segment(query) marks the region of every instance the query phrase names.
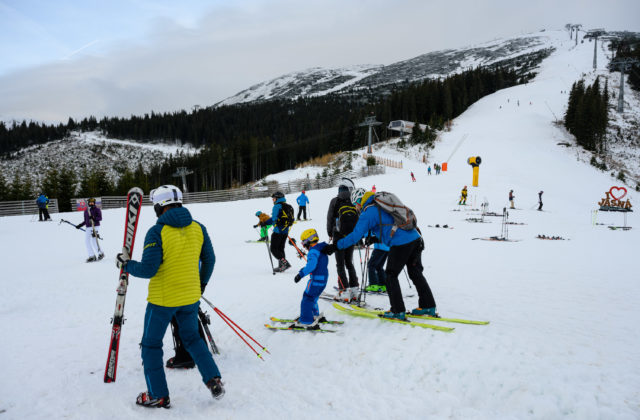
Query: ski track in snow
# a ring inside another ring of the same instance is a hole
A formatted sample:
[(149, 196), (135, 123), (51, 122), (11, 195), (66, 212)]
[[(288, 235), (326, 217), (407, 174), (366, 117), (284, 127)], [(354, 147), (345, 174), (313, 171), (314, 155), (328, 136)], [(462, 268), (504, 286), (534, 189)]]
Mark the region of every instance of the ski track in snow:
[[(538, 79), (484, 98), (459, 117), (430, 154), (433, 163), (447, 159), (464, 134), (469, 134), (448, 163), (450, 171), (427, 177), (426, 166), (389, 146), (378, 147), (376, 154), (404, 162), (404, 170), (388, 169), (385, 175), (355, 180), (358, 186), (393, 191), (416, 212), (420, 225), (450, 224), (454, 229), (424, 229), (427, 250), (423, 255), (424, 270), (442, 315), (492, 321), (486, 326), (452, 324), (456, 331), (445, 333), (338, 314), (326, 300), (318, 304), (329, 318), (346, 321), (337, 334), (270, 332), (262, 326), (272, 316), (297, 317), (305, 282), (292, 282), (302, 264), (288, 245), (285, 250), (294, 268), (272, 277), (265, 245), (244, 243), (256, 236), (254, 211), (271, 211), (271, 199), (187, 206), (195, 218), (208, 228), (216, 255), (216, 268), (205, 295), (272, 352), (262, 363), (214, 313), (212, 330), (222, 354), (216, 358), (227, 390), (224, 400), (213, 401), (196, 371), (166, 371), (173, 408), (152, 413), (135, 405), (135, 396), (145, 388), (139, 351), (148, 280), (130, 277), (116, 383), (102, 383), (118, 278), (114, 258), (122, 244), (124, 209), (104, 210), (103, 245), (108, 257), (98, 263), (85, 264), (84, 234), (65, 224), (30, 222), (31, 216), (0, 217), (0, 251), (4, 264), (0, 312), (4, 332), (0, 352), (0, 409), (3, 419), (67, 418), (76, 419), (136, 418), (251, 419), (399, 418), (512, 419), (636, 419), (640, 417), (640, 353), (637, 334), (640, 288), (637, 279), (638, 219), (634, 211), (627, 219), (633, 230), (624, 232), (591, 225), (590, 211), (615, 182), (555, 143), (568, 140), (556, 126), (544, 100), (556, 111), (564, 108), (571, 83), (590, 68), (593, 48), (589, 42), (574, 48), (564, 32), (558, 34), (557, 51), (543, 62)], [(510, 220), (528, 225), (509, 227), (509, 236), (521, 242), (503, 243), (470, 240), (500, 234), (500, 217), (488, 217), (491, 223), (475, 224), (463, 221), (473, 213), (454, 211), (462, 185), (469, 185), (469, 200), (476, 209), (486, 198), (491, 211), (501, 212), (513, 188), (517, 210), (510, 211)], [(294, 225), (291, 236), (298, 238), (303, 230), (313, 226), (326, 241), (324, 221), (328, 203), (337, 190), (308, 191), (314, 221)], [(133, 258), (140, 259), (144, 235), (156, 220), (151, 207), (143, 207)], [(482, 156), (478, 188), (472, 188), (468, 156)], [(622, 214), (599, 214), (599, 222), (622, 224)], [(560, 235), (570, 241), (540, 241), (537, 234)], [(544, 190), (544, 212), (535, 211), (538, 190)], [(328, 291), (336, 284), (335, 264), (331, 257)], [(173, 355), (170, 333), (164, 340), (165, 360)], [(387, 297), (369, 296), (368, 300), (388, 309)], [(81, 213), (52, 215), (76, 222), (81, 220)], [(408, 309), (417, 306), (416, 297), (405, 299)], [(400, 284), (406, 293), (409, 283), (401, 273)], [(628, 191), (632, 202), (638, 205), (637, 192)], [(357, 250), (353, 259), (359, 272), (360, 260)], [(414, 172), (418, 182), (410, 182), (409, 170)], [(288, 202), (295, 203), (296, 194), (287, 195)]]

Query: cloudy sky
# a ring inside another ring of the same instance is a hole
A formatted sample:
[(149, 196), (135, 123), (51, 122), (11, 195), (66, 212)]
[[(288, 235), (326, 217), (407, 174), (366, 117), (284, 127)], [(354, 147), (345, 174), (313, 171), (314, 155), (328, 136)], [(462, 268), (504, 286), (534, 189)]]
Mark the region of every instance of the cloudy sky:
[(254, 84), (293, 71), (314, 67), (339, 67), (360, 64), (388, 64), (439, 49), (459, 47), (543, 29), (562, 29), (566, 23), (581, 23), (586, 28), (603, 27), (610, 30), (640, 30), (640, 0), (483, 0), (432, 1), (428, 0), (118, 0), (0, 0), (0, 120), (21, 119), (55, 122), (88, 116), (126, 116), (153, 111), (162, 112), (211, 105)]

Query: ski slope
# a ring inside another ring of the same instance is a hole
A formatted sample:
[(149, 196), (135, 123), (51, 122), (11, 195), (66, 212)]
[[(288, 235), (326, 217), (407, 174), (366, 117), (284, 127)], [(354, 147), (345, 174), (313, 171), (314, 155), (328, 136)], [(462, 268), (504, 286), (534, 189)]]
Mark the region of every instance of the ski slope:
[[(4, 330), (0, 352), (0, 418), (139, 419), (160, 415), (163, 419), (350, 419), (450, 418), (455, 419), (640, 419), (640, 355), (637, 328), (640, 313), (637, 252), (640, 241), (637, 211), (628, 215), (629, 232), (591, 225), (591, 211), (612, 185), (621, 185), (556, 143), (572, 140), (555, 125), (545, 102), (560, 116), (572, 82), (590, 70), (593, 47), (589, 42), (574, 47), (565, 32), (557, 32), (556, 51), (542, 65), (538, 77), (531, 83), (500, 91), (479, 101), (457, 119), (430, 155), (435, 162), (448, 161), (449, 171), (428, 177), (419, 151), (400, 151), (391, 146), (379, 147), (376, 154), (404, 162), (404, 170), (388, 169), (385, 175), (355, 180), (357, 185), (395, 192), (416, 213), (427, 244), (422, 260), (441, 315), (491, 321), (487, 326), (453, 324), (455, 332), (446, 333), (339, 314), (325, 300), (319, 303), (327, 318), (346, 321), (336, 334), (273, 332), (263, 328), (270, 316), (297, 317), (305, 282), (293, 283), (297, 270), (303, 266), (288, 245), (285, 251), (294, 268), (273, 277), (264, 245), (244, 242), (257, 237), (255, 211), (271, 211), (271, 199), (187, 206), (195, 219), (207, 225), (217, 258), (212, 280), (204, 295), (272, 352), (261, 362), (216, 314), (212, 314), (214, 336), (222, 354), (216, 358), (227, 390), (224, 400), (214, 401), (195, 371), (166, 371), (173, 408), (154, 413), (135, 405), (135, 396), (145, 389), (139, 350), (148, 280), (131, 278), (127, 298), (116, 383), (102, 383), (118, 278), (114, 257), (122, 245), (124, 209), (105, 210), (102, 233), (107, 259), (86, 265), (83, 234), (66, 224), (33, 222), (26, 216), (0, 218), (0, 250), (3, 266), (0, 318)], [(469, 186), (469, 202), (476, 208), (486, 199), (490, 210), (501, 213), (513, 188), (517, 209), (510, 211), (510, 220), (527, 224), (509, 226), (510, 243), (472, 240), (501, 234), (500, 217), (487, 217), (491, 223), (469, 223), (464, 219), (478, 214), (456, 210), (460, 189)], [(308, 191), (312, 221), (294, 225), (291, 236), (298, 238), (303, 229), (315, 227), (324, 241), (327, 205), (338, 189)], [(143, 237), (157, 219), (149, 206), (142, 209), (134, 258), (141, 257)], [(482, 156), (478, 189), (471, 186), (470, 156)], [(621, 225), (622, 214), (599, 214), (597, 222)], [(165, 360), (173, 355), (171, 335), (165, 335)], [(386, 297), (370, 296), (366, 300), (388, 309)], [(335, 265), (331, 258), (328, 291), (336, 284)], [(535, 211), (539, 190), (544, 190), (544, 212)], [(561, 236), (568, 240), (550, 241), (536, 239), (536, 235)], [(79, 223), (80, 213), (55, 215)], [(399, 281), (404, 293), (412, 292), (403, 274)], [(417, 306), (416, 297), (405, 299), (408, 309)], [(638, 194), (628, 189), (632, 204), (638, 205)], [(436, 224), (449, 224), (453, 229), (428, 228)], [(360, 257), (356, 251), (355, 264), (360, 269)], [(410, 182), (411, 169), (418, 181)], [(296, 193), (286, 197), (294, 204)]]

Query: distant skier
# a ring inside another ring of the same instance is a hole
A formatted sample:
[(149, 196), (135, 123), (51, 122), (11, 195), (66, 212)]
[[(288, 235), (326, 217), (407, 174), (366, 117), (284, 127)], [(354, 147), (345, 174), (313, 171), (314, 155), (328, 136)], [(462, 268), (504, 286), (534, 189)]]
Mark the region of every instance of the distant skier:
[(542, 199), (543, 192), (542, 190), (538, 193), (539, 199), (539, 206), (537, 210), (540, 211), (542, 211), (543, 204)]
[(95, 198), (89, 198), (87, 202), (88, 206), (84, 209), (84, 221), (75, 226), (79, 230), (82, 226), (86, 226), (85, 235), (85, 243), (89, 258), (85, 262), (94, 262), (103, 258), (104, 254), (99, 249), (98, 240), (99, 236), (100, 224), (102, 217), (101, 209), (97, 207)]
[(260, 211), (257, 211), (255, 215), (259, 218), (259, 223), (255, 225), (252, 226), (255, 228), (260, 227), (260, 237), (257, 241), (266, 241), (268, 237), (268, 234), (269, 228), (273, 225), (264, 223), (270, 218), (269, 215)]
[(375, 193), (376, 192), (376, 188), (375, 184), (373, 185), (371, 190)]
[(429, 177), (431, 174), (431, 166), (428, 166), (428, 169), (427, 169)]
[(38, 207), (39, 211), (39, 221), (46, 221), (51, 220), (51, 218), (48, 212), (48, 208), (49, 198), (43, 193), (42, 192), (36, 200), (36, 203)]
[(309, 202), (310, 202), (308, 198), (305, 194), (305, 191), (303, 190), (296, 200), (299, 207), (299, 210), (297, 216), (297, 220), (300, 220), (300, 216), (302, 212), (304, 220), (307, 220), (307, 214), (306, 207)]
[(468, 193), (467, 190), (467, 186), (464, 186), (461, 192), (461, 196), (460, 200), (458, 204), (461, 205), (466, 205), (466, 201)]
[(133, 276), (141, 278), (150, 278), (141, 349), (147, 391), (140, 393), (135, 403), (145, 407), (170, 408), (169, 392), (162, 362), (163, 337), (172, 318), (176, 318), (184, 345), (199, 369), (202, 379), (214, 398), (219, 399), (225, 394), (220, 372), (207, 346), (198, 333), (198, 312), (201, 295), (211, 276), (215, 263), (215, 256), (210, 238), (205, 227), (193, 219), (189, 211), (182, 206), (182, 193), (179, 188), (172, 185), (164, 185), (150, 192), (150, 196), (158, 221), (146, 234), (141, 261), (131, 260), (129, 255), (121, 253), (117, 255), (116, 263), (119, 268)]
[(300, 237), (303, 247), (308, 250), (307, 259), (307, 263), (294, 278), (296, 284), (304, 277), (310, 274), (310, 278), (303, 294), (300, 310), (300, 316), (293, 326), (297, 327), (301, 327), (312, 330), (319, 329), (318, 322), (322, 320), (318, 306), (318, 298), (325, 289), (328, 279), (328, 259), (327, 255), (321, 253), (322, 249), (328, 245), (324, 242), (319, 242), (319, 238), (315, 229), (306, 229)]
[(410, 175), (411, 175), (412, 182), (416, 182), (416, 179), (413, 172), (412, 171)]
[(423, 274), (423, 266), (421, 262), (421, 256), (424, 249), (424, 242), (417, 229), (405, 230), (401, 229), (393, 230), (394, 218), (375, 203), (375, 194), (357, 189), (352, 195), (352, 199), (361, 215), (353, 232), (337, 242), (337, 244), (329, 244), (323, 249), (323, 253), (330, 255), (337, 250), (352, 246), (369, 232), (380, 233), (379, 240), (390, 248), (385, 272), (387, 291), (392, 309), (383, 313), (383, 317), (406, 320), (406, 310), (398, 280), (398, 276), (402, 270), (406, 266), (409, 277), (416, 287), (419, 297), (419, 307), (411, 311), (411, 314), (436, 316), (436, 304), (430, 288)]
[(293, 224), (294, 220), (294, 212), (292, 206), (286, 203), (285, 195), (281, 191), (276, 191), (271, 195), (274, 204), (271, 217), (262, 224), (271, 224), (275, 226), (272, 232), (271, 239), (271, 251), (274, 257), (278, 260), (279, 264), (273, 271), (282, 272), (291, 267), (290, 263), (286, 259), (285, 250), (285, 246), (290, 228)]
[(513, 209), (515, 209), (514, 202), (514, 197), (513, 190), (510, 190), (509, 195), (510, 208)]

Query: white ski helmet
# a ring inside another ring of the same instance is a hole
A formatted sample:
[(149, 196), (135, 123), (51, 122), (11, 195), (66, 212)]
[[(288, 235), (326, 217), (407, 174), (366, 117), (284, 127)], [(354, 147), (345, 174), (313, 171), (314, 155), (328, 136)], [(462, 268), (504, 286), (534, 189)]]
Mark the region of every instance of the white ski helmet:
[(153, 204), (162, 207), (172, 204), (182, 204), (182, 200), (183, 198), (181, 190), (177, 187), (173, 185), (163, 185), (151, 191), (150, 198)]
[(362, 198), (366, 192), (364, 188), (358, 188), (354, 190), (353, 190), (351, 194), (351, 201), (354, 205), (357, 204), (361, 204), (360, 202)]
[(338, 186), (340, 190), (341, 187), (345, 187), (346, 188), (351, 192), (354, 190), (355, 186), (354, 182), (350, 179), (345, 177), (342, 177)]

